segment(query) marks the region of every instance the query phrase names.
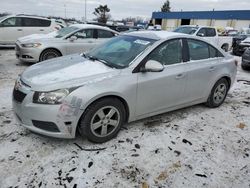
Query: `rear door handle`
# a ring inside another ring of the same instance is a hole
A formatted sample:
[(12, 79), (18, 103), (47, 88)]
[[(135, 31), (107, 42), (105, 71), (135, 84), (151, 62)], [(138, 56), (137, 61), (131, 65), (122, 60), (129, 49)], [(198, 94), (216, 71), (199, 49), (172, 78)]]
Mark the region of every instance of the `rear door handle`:
[(93, 41), (88, 41), (88, 43), (93, 43)]
[(211, 72), (215, 71), (216, 67), (212, 66), (214, 67), (210, 67), (209, 70)]
[(17, 31), (22, 31), (22, 29), (17, 29)]
[(40, 29), (40, 31), (44, 31), (44, 29)]
[(179, 74), (174, 78), (179, 79), (181, 79), (185, 77), (185, 74)]

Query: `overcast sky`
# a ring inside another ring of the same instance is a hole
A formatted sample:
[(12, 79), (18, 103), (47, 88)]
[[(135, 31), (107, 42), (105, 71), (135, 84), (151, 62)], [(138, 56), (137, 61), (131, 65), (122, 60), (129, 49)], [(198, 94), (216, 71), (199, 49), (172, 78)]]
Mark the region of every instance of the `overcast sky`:
[[(0, 0), (0, 12), (8, 12), (18, 14), (18, 13), (33, 14), (41, 15), (46, 16), (50, 15), (55, 16), (60, 16), (64, 17), (65, 13), (64, 5), (66, 8), (66, 17), (81, 19), (84, 15), (85, 5), (85, 0)], [(94, 8), (102, 4), (102, 5), (107, 4), (111, 11), (110, 13), (113, 19), (120, 19), (128, 17), (135, 17), (139, 16), (145, 18), (150, 18), (153, 11), (159, 11), (165, 0), (87, 0), (87, 18), (92, 20), (95, 16), (93, 14)], [(185, 11), (212, 10), (213, 8), (216, 10), (243, 10), (250, 9), (250, 0), (170, 0), (171, 10), (174, 11), (178, 11), (182, 10)]]

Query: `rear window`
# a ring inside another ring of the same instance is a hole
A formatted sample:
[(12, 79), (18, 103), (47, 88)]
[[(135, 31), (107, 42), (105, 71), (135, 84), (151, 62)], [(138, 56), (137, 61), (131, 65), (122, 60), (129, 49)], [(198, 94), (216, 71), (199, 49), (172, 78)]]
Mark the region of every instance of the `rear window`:
[(22, 18), (23, 22), (22, 22), (24, 27), (49, 27), (51, 25), (51, 21), (49, 20), (42, 19), (32, 18), (23, 18), (25, 17)]

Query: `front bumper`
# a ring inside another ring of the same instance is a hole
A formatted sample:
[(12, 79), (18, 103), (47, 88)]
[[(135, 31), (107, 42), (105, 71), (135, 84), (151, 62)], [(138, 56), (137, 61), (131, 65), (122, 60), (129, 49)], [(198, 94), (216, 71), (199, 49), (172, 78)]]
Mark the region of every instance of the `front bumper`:
[[(37, 133), (48, 136), (59, 138), (75, 138), (76, 129), (78, 122), (79, 118), (75, 116), (69, 116), (65, 115), (65, 111), (62, 105), (53, 105), (37, 104), (33, 103), (33, 94), (35, 93), (25, 86), (22, 86), (16, 90), (15, 88), (13, 92), (13, 97), (12, 101), (14, 114), (17, 120), (21, 125), (30, 130)], [(18, 98), (18, 97), (21, 92), (22, 96)], [(20, 93), (16, 94), (17, 90)], [(55, 125), (52, 128), (51, 125)]]
[(22, 47), (19, 41), (17, 41), (15, 45), (16, 56), (20, 61), (34, 63), (39, 62), (39, 60), (40, 54), (42, 50), (38, 47), (39, 48), (26, 48)]

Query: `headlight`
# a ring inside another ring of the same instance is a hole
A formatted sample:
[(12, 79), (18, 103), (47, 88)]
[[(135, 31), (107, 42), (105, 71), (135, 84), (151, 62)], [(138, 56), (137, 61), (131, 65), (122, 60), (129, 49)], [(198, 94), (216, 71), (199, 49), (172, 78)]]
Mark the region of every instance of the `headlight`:
[(22, 47), (29, 48), (33, 48), (41, 46), (41, 44), (39, 43), (24, 43), (26, 44), (21, 44)]
[(33, 103), (46, 104), (61, 104), (64, 98), (69, 95), (70, 91), (69, 89), (62, 89), (58, 90), (49, 92), (35, 92), (34, 96), (33, 97)]

